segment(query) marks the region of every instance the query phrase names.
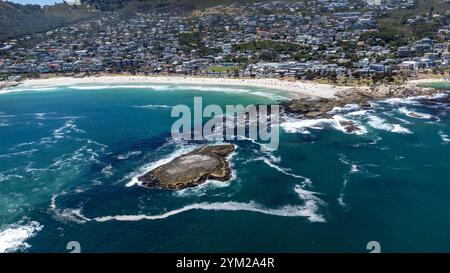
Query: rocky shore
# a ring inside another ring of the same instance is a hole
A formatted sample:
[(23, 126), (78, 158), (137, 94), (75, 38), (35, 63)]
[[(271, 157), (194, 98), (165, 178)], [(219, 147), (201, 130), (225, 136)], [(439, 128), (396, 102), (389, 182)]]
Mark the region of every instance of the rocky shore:
[(334, 97), (329, 99), (325, 98), (307, 98), (295, 99), (281, 105), (285, 113), (299, 115), (304, 118), (310, 119), (323, 118), (328, 118), (333, 116), (332, 110), (336, 107), (343, 107), (350, 104), (358, 104), (362, 109), (371, 107), (369, 102), (389, 98), (402, 98), (414, 96), (431, 95), (442, 92), (443, 91), (431, 88), (423, 88), (416, 86), (390, 86), (382, 85), (369, 88), (354, 88), (339, 92)]
[(8, 88), (17, 86), (21, 83), (17, 82), (5, 81), (0, 81), (0, 90), (5, 89), (3, 88)]
[(180, 156), (171, 161), (148, 172), (138, 178), (144, 187), (162, 189), (181, 189), (189, 187), (193, 187), (201, 184), (210, 179), (225, 181), (231, 178), (231, 170), (226, 159), (235, 149), (234, 145), (230, 144), (222, 144), (224, 145), (205, 146), (188, 153)]

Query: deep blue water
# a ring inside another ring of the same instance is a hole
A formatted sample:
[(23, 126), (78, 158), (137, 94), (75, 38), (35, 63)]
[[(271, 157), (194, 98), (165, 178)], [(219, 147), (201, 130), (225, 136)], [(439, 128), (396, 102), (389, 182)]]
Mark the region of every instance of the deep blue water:
[[(130, 183), (135, 176), (169, 159), (199, 146), (203, 143), (174, 141), (169, 132), (174, 119), (170, 117), (171, 106), (182, 104), (193, 105), (193, 96), (202, 96), (204, 104), (274, 104), (282, 95), (254, 89), (221, 87), (127, 86), (84, 86), (80, 85), (29, 90), (0, 94), (0, 234), (0, 251), (49, 252), (68, 252), (65, 245), (70, 241), (79, 241), (83, 252), (365, 252), (368, 241), (379, 241), (384, 252), (450, 252), (450, 171), (450, 125), (448, 103), (431, 103), (419, 98), (378, 102), (368, 111), (351, 106), (336, 110), (334, 119), (301, 121), (292, 117), (283, 117), (279, 149), (263, 153), (258, 144), (250, 141), (235, 141), (237, 148), (231, 159), (235, 177), (229, 182), (209, 182), (196, 188), (174, 191), (147, 189)], [(349, 134), (339, 129), (339, 119), (349, 119), (358, 123), (362, 130), (357, 134)]]

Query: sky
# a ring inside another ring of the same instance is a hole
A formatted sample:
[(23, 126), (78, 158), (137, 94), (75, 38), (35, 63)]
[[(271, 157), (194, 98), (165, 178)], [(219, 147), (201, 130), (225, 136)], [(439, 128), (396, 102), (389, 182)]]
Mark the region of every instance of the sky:
[(56, 3), (61, 3), (64, 1), (62, 0), (9, 0), (7, 1), (21, 4), (38, 4), (43, 6), (44, 5), (50, 5)]

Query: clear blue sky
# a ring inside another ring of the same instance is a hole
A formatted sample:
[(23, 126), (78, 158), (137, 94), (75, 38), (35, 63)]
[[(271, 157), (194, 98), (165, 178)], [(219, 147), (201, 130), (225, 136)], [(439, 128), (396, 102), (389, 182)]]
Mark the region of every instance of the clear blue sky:
[(62, 0), (9, 0), (7, 1), (21, 4), (33, 4), (46, 5), (50, 5), (56, 3), (61, 3), (64, 1)]

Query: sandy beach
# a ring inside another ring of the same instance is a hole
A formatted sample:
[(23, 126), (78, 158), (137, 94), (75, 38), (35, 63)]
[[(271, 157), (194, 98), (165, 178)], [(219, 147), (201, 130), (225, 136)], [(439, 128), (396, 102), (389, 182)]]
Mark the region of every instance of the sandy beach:
[(449, 82), (442, 77), (437, 77), (439, 78), (425, 78), (417, 79), (409, 81), (408, 82), (407, 84), (411, 85), (416, 86), (420, 84), (434, 83)]
[(84, 84), (116, 84), (139, 83), (169, 84), (182, 85), (195, 85), (206, 86), (210, 85), (221, 86), (242, 86), (263, 88), (288, 92), (292, 98), (311, 97), (331, 98), (338, 92), (351, 88), (326, 84), (321, 84), (313, 82), (293, 81), (274, 79), (243, 79), (221, 78), (162, 76), (109, 76), (104, 76), (77, 78), (71, 77), (58, 77), (46, 79), (26, 79), (18, 86), (24, 88), (39, 88), (53, 86)]

